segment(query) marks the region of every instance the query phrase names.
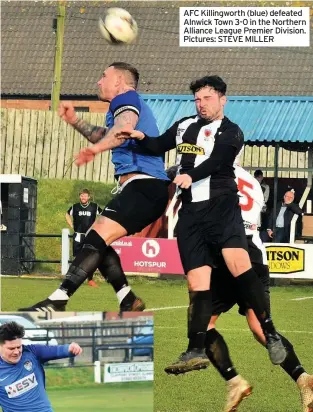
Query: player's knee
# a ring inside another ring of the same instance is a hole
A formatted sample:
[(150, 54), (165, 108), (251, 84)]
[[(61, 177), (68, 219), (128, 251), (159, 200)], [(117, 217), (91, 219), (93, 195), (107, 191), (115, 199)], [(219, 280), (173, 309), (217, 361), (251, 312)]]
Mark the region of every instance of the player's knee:
[(86, 237), (83, 245), (83, 249), (89, 249), (96, 250), (100, 252), (102, 252), (107, 246), (106, 242), (104, 240), (95, 230), (91, 230)]
[(243, 249), (224, 249), (223, 252), (223, 256), (225, 260), (227, 266), (232, 275), (236, 277), (247, 271), (252, 267), (248, 253)]
[(188, 287), (189, 291), (202, 291), (209, 290), (210, 288), (210, 270), (205, 270), (207, 269), (199, 270), (203, 268), (198, 268), (200, 269), (193, 270), (187, 273)]

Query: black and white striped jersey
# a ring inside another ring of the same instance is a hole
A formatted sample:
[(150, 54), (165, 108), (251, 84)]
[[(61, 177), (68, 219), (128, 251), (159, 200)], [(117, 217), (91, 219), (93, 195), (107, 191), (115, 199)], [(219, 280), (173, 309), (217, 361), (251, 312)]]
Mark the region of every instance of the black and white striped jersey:
[(161, 154), (176, 147), (177, 151), (176, 163), (178, 166), (178, 173), (183, 174), (189, 174), (192, 178), (192, 184), (190, 189), (181, 189), (182, 202), (197, 202), (207, 200), (223, 194), (232, 193), (236, 194), (238, 189), (235, 181), (235, 177), (233, 165), (236, 157), (239, 153), (243, 146), (244, 141), (243, 134), (238, 125), (232, 122), (226, 117), (221, 120), (217, 120), (210, 122), (196, 115), (181, 119), (172, 126), (163, 134), (157, 139), (151, 139), (147, 136), (139, 143), (154, 154)]

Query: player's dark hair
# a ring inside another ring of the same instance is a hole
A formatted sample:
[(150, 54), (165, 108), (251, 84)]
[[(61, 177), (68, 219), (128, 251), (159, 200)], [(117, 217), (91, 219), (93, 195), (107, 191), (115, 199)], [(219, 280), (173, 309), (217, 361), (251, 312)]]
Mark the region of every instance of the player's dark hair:
[(129, 72), (133, 80), (133, 82), (132, 86), (136, 89), (138, 85), (139, 77), (139, 73), (137, 69), (133, 66), (130, 64), (123, 62), (114, 62), (108, 67), (113, 67), (119, 70)]
[(80, 189), (79, 195), (80, 195), (84, 193), (89, 195), (90, 196), (91, 195), (89, 190), (87, 189), (82, 189), (81, 191)]
[(0, 344), (2, 344), (6, 341), (12, 341), (16, 339), (20, 339), (24, 337), (25, 332), (24, 327), (13, 321), (4, 324), (0, 326)]
[(263, 176), (263, 174), (262, 170), (258, 169), (254, 172), (254, 177), (256, 178), (260, 176)]
[(194, 81), (190, 83), (190, 89), (192, 92), (194, 94), (201, 89), (208, 86), (212, 88), (216, 91), (221, 95), (225, 95), (226, 94), (227, 86), (223, 79), (216, 75), (211, 75), (213, 76), (206, 76)]

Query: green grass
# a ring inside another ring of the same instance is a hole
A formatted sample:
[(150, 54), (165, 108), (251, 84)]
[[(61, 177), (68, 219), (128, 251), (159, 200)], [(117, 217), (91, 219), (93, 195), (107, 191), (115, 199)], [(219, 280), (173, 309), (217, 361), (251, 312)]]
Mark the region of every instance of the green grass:
[(58, 388), (84, 386), (89, 386), (94, 384), (94, 370), (93, 366), (87, 366), (82, 365), (74, 367), (58, 367), (50, 365), (45, 367), (46, 381), (47, 387), (52, 388)]
[[(49, 295), (60, 285), (61, 281), (57, 279), (49, 279), (41, 278), (35, 279), (23, 278), (3, 277), (1, 280), (1, 311), (14, 311), (18, 308), (27, 306), (41, 300)], [(67, 306), (67, 310), (72, 311), (118, 311), (118, 304), (116, 296), (110, 285), (102, 281), (97, 278), (97, 281), (100, 286), (98, 289), (89, 287), (85, 282), (70, 300)], [(160, 306), (162, 302), (162, 296), (166, 283), (162, 281), (151, 280), (143, 278), (131, 278), (130, 282), (137, 294), (145, 298), (150, 307), (157, 307), (152, 304)], [(181, 299), (186, 300), (184, 285), (180, 281)]]
[[(57, 234), (61, 234), (62, 228), (69, 228), (65, 219), (65, 215), (70, 206), (79, 201), (79, 191), (84, 188), (89, 189), (93, 195), (92, 201), (96, 202), (102, 207), (112, 198), (111, 191), (113, 185), (107, 185), (97, 182), (89, 182), (78, 180), (42, 179), (38, 180), (37, 209), (36, 233)], [(61, 239), (57, 238), (41, 238), (36, 240), (36, 259), (52, 259), (54, 260), (61, 259)], [(37, 264), (34, 269), (38, 271), (60, 273), (60, 265), (56, 264)]]
[(131, 382), (107, 384), (94, 384), (94, 367), (57, 368), (59, 367), (45, 367), (46, 377), (46, 384), (48, 395), (53, 407), (54, 412), (83, 412), (90, 411), (94, 412), (107, 411), (118, 412), (122, 411), (139, 412), (153, 412), (153, 382)]
[(113, 384), (100, 384), (82, 388), (78, 387), (74, 387), (69, 389), (54, 389), (48, 388), (47, 392), (53, 408), (54, 412), (100, 412), (104, 411), (117, 412), (153, 412), (153, 382), (139, 382), (135, 383), (131, 383)]

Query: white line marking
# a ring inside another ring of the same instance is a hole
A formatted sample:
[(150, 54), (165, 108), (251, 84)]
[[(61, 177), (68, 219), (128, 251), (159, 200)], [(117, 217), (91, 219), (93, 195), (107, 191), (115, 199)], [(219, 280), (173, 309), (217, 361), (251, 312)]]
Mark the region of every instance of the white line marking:
[[(240, 328), (236, 329), (224, 328), (218, 328), (217, 326), (217, 330), (221, 331), (234, 332), (247, 332), (251, 333), (250, 329), (244, 329)], [(279, 332), (284, 333), (288, 333), (307, 334), (313, 334), (313, 331), (289, 330), (279, 330)], [(181, 329), (181, 326), (160, 326), (154, 325), (154, 328), (163, 329)]]
[(293, 301), (300, 301), (304, 300), (313, 299), (313, 296), (309, 297), (305, 297), (290, 299)]
[(146, 309), (146, 311), (159, 311), (166, 310), (177, 309), (188, 308), (188, 306), (172, 306), (170, 307), (165, 307), (157, 308), (153, 308), (149, 309), (151, 308)]

